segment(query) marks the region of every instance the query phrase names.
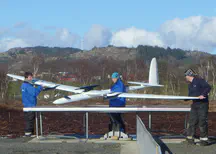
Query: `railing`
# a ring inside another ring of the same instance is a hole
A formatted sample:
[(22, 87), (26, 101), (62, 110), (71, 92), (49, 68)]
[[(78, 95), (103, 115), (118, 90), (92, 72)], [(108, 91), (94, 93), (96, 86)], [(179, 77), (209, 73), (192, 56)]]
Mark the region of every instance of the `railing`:
[[(190, 110), (191, 109), (187, 106), (176, 106), (178, 105), (172, 106), (160, 106), (158, 105), (146, 107), (147, 106), (137, 107), (128, 107), (116, 108), (112, 107), (112, 108), (105, 106), (99, 105), (99, 106), (79, 107), (53, 107), (55, 106), (49, 107), (45, 106), (28, 108), (23, 108), (23, 111), (26, 112), (34, 112), (38, 115), (39, 113), (39, 123), (38, 121), (38, 117), (37, 115), (36, 117), (36, 131), (37, 139), (39, 136), (39, 132), (38, 128), (40, 122), (40, 132), (41, 136), (43, 135), (42, 118), (42, 112), (84, 112), (85, 114), (85, 130), (87, 140), (88, 138), (88, 114), (89, 112), (106, 113), (129, 113), (148, 112), (149, 114), (149, 130), (151, 130), (152, 114), (154, 112), (189, 112)], [(187, 123), (185, 117), (185, 128)], [(146, 129), (145, 125), (144, 127), (144, 128)]]
[(146, 128), (144, 124), (138, 115), (136, 116), (137, 130), (137, 142), (139, 149), (140, 154), (162, 154), (161, 149), (157, 142), (156, 142), (152, 136)]

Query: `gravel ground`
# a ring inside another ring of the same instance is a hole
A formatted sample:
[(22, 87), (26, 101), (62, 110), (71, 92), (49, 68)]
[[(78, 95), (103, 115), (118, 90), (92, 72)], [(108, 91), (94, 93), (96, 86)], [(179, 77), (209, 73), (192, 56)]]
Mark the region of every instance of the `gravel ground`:
[(92, 143), (43, 143), (45, 144), (39, 143), (28, 143), (26, 142), (30, 139), (24, 138), (19, 138), (15, 139), (0, 139), (0, 154), (39, 154), (37, 153), (44, 154), (120, 154), (121, 144), (107, 143), (96, 144)]
[[(132, 153), (127, 150), (129, 152), (125, 152), (121, 151), (121, 144), (119, 143), (65, 143), (29, 143), (27, 142), (31, 139), (27, 138), (18, 138), (14, 139), (0, 139), (0, 154), (39, 154), (37, 153), (44, 154), (117, 154)], [(215, 154), (216, 152), (216, 145), (214, 141), (213, 144), (209, 145), (210, 146), (203, 147), (195, 145), (188, 145), (185, 143), (174, 144), (174, 143), (165, 144), (161, 145), (162, 153), (163, 154)], [(129, 149), (133, 148), (126, 145)]]
[[(195, 145), (189, 145), (185, 142), (179, 143), (175, 143), (159, 144), (161, 145), (162, 153), (163, 154), (216, 154), (216, 139), (214, 138), (210, 138), (209, 140), (209, 144), (208, 146), (204, 146), (203, 148), (203, 146)], [(200, 141), (195, 142), (197, 143)]]
[(167, 144), (167, 146), (171, 152), (170, 152), (167, 150), (162, 153), (165, 154), (216, 154), (216, 144), (215, 144), (208, 146), (203, 147), (201, 146), (194, 145), (180, 144)]

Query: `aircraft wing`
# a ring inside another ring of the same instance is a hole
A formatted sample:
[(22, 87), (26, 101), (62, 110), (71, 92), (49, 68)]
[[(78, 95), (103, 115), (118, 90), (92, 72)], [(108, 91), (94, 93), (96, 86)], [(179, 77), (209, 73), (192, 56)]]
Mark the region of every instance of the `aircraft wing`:
[(163, 85), (158, 84), (154, 84), (150, 83), (140, 82), (128, 81), (129, 84), (134, 84), (147, 87), (163, 87)]
[(69, 103), (77, 101), (85, 100), (98, 97), (103, 97), (108, 94), (110, 93), (110, 89), (106, 89), (108, 90), (93, 90), (86, 92), (82, 92), (84, 93), (68, 96), (66, 96), (62, 98), (58, 99), (53, 102), (55, 104), (62, 104)]
[(98, 97), (97, 95), (93, 95), (81, 94), (75, 94), (77, 95), (66, 96), (62, 98), (58, 99), (53, 102), (53, 104), (62, 104), (78, 101), (85, 100), (93, 98)]
[(199, 99), (198, 97), (194, 97), (182, 96), (178, 96), (166, 95), (162, 95), (146, 94), (142, 94), (126, 93), (122, 93), (117, 96), (118, 97), (133, 98), (137, 98), (152, 99), (164, 99), (179, 100), (190, 100)]
[[(81, 93), (85, 91), (86, 90), (82, 87), (77, 87), (65, 85), (53, 83), (54, 82), (49, 82), (47, 81), (34, 79), (32, 83), (32, 84), (39, 85), (46, 87), (55, 89), (65, 91), (76, 93)], [(22, 76), (15, 75), (11, 74), (7, 74), (7, 76), (23, 81), (26, 79)]]
[(143, 89), (147, 86), (139, 85), (141, 86), (129, 86), (127, 87), (127, 91), (130, 91)]
[(108, 90), (95, 90), (91, 91), (75, 95), (67, 96), (64, 97), (56, 100), (52, 103), (57, 104), (63, 104), (78, 101), (85, 100), (98, 97), (102, 97), (105, 99), (110, 99), (118, 97), (131, 98), (135, 98), (152, 99), (162, 99), (179, 100), (187, 100), (200, 99), (197, 97), (179, 96), (166, 95), (162, 95), (144, 94), (127, 93), (115, 92), (111, 92)]
[(22, 76), (15, 75), (11, 74), (8, 74), (6, 75), (12, 78), (17, 79), (23, 81), (26, 79)]

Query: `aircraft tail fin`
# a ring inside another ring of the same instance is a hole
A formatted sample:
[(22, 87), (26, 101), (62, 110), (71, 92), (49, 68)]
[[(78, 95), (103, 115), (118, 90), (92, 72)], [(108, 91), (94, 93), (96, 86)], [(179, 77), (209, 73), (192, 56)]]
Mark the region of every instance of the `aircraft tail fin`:
[(151, 61), (149, 72), (149, 81), (148, 83), (142, 82), (134, 82), (130, 81), (127, 83), (142, 85), (140, 86), (153, 87), (161, 87), (164, 85), (160, 85), (159, 82), (158, 70), (156, 58), (153, 58)]
[(153, 58), (151, 61), (149, 73), (149, 84), (156, 85), (160, 84), (159, 83), (158, 70), (156, 58)]

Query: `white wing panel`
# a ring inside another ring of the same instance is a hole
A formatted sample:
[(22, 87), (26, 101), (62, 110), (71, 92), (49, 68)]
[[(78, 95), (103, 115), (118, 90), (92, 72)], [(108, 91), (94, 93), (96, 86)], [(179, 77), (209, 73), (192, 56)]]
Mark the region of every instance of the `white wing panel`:
[(12, 78), (24, 81), (26, 79), (22, 76), (20, 76), (11, 74), (7, 74), (7, 76), (12, 77)]
[(75, 95), (68, 96), (65, 98), (61, 98), (54, 101), (53, 104), (62, 104), (78, 101), (85, 100), (93, 98), (98, 97), (97, 95), (92, 95), (82, 94), (79, 94)]
[[(38, 80), (32, 84), (38, 85), (45, 86), (45, 87), (54, 88), (59, 90), (71, 92), (77, 93), (81, 93), (85, 90), (83, 89), (79, 89), (79, 87), (70, 86), (66, 85), (58, 84), (55, 83), (42, 80)], [(20, 76), (11, 74), (7, 74), (7, 76), (23, 81), (25, 80), (23, 76)]]
[(163, 85), (158, 84), (154, 84), (142, 82), (140, 82), (128, 81), (129, 84), (135, 84), (147, 87), (163, 87)]
[(140, 85), (142, 86), (131, 86), (127, 87), (127, 91), (131, 91), (136, 90), (143, 89), (147, 86)]
[(165, 99), (180, 100), (186, 100), (187, 98), (187, 100), (200, 99), (197, 97), (193, 97), (183, 96), (179, 96), (165, 95), (161, 95), (145, 94), (139, 94), (127, 93), (123, 93), (119, 95), (118, 96), (118, 97), (133, 98), (138, 98), (153, 99)]

